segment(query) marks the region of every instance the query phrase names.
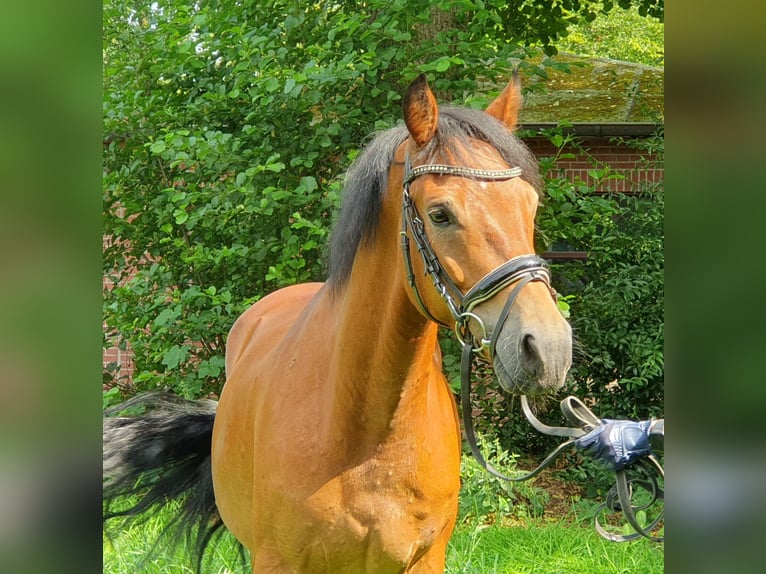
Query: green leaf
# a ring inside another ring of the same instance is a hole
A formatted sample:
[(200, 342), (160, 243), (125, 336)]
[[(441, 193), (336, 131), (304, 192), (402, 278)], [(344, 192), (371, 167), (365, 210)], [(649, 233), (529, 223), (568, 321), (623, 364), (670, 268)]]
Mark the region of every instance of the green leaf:
[(103, 392), (103, 408), (106, 409), (110, 407), (120, 403), (122, 401), (122, 397), (119, 388), (115, 386)]
[(163, 309), (157, 316), (153, 322), (154, 327), (163, 327), (169, 324), (175, 323), (175, 322), (179, 315), (180, 311), (178, 307), (174, 306)]
[(301, 185), (305, 188), (308, 193), (310, 193), (317, 189), (318, 186), (316, 180), (313, 176), (306, 176), (301, 178)]
[(174, 345), (166, 351), (161, 362), (170, 370), (174, 369), (187, 357), (188, 348), (183, 346)]
[(160, 154), (166, 150), (166, 144), (164, 140), (160, 140), (155, 142), (150, 146), (150, 148), (151, 152), (155, 154)]
[(435, 67), (436, 72), (444, 72), (451, 67), (451, 63), (450, 59), (445, 57), (436, 62)]
[(273, 92), (277, 91), (279, 86), (279, 82), (277, 78), (269, 77), (264, 79), (262, 84), (263, 88), (267, 92)]
[(295, 79), (291, 78), (288, 78), (283, 89), (283, 93), (285, 94), (289, 94), (292, 90), (295, 87), (296, 83)]
[(201, 361), (198, 368), (198, 375), (202, 378), (208, 378), (206, 377), (216, 378), (220, 376), (224, 368), (225, 363), (223, 355), (212, 355), (209, 359)]
[(284, 163), (280, 162), (273, 162), (275, 163), (270, 163), (265, 166), (265, 170), (266, 169), (273, 172), (281, 172), (286, 167)]

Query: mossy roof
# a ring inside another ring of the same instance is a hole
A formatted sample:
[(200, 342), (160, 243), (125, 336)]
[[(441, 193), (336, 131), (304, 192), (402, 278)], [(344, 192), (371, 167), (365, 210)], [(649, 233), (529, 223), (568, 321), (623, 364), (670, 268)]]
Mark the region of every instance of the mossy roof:
[[(527, 124), (567, 121), (573, 123), (662, 123), (664, 119), (664, 69), (602, 58), (593, 58), (561, 53), (551, 59), (556, 63), (568, 64), (569, 72), (549, 66), (544, 67), (547, 78), (522, 73), (525, 89), (524, 107), (520, 116), (520, 123)], [(538, 64), (543, 61), (541, 56), (529, 62)]]

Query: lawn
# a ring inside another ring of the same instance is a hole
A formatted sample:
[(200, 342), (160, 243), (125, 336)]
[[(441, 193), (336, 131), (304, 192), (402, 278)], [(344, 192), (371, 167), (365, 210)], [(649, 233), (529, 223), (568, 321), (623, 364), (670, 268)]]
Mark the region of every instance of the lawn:
[(472, 573), (493, 574), (603, 574), (636, 573), (645, 574), (662, 573), (664, 569), (664, 546), (647, 540), (624, 543), (610, 542), (600, 537), (592, 527), (585, 527), (562, 522), (558, 523), (537, 523), (524, 527), (514, 527), (490, 526), (485, 528), (465, 527), (458, 529), (452, 538), (447, 557), (447, 573), (454, 574)]
[[(448, 551), (446, 574), (478, 573), (483, 574), (610, 574), (631, 573), (650, 574), (664, 572), (664, 546), (644, 540), (627, 543), (615, 543), (604, 540), (590, 527), (574, 525), (570, 522), (553, 522), (533, 521), (525, 526), (487, 526), (465, 525), (459, 527), (454, 534)], [(151, 547), (151, 542), (164, 522), (159, 518), (121, 532), (112, 540), (104, 540), (104, 574), (133, 574), (141, 571), (150, 574), (191, 574), (193, 570), (188, 563), (188, 557), (179, 552), (169, 553), (159, 549), (156, 557), (146, 561), (140, 570), (142, 557)], [(239, 561), (235, 546), (226, 540), (214, 550), (206, 572), (220, 574), (247, 572), (250, 568)]]

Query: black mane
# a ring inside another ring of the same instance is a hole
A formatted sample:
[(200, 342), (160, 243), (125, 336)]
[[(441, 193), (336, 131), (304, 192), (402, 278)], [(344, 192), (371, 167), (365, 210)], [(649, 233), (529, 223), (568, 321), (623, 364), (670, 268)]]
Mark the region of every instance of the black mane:
[[(348, 170), (344, 184), (343, 199), (339, 217), (330, 237), (329, 273), (328, 282), (333, 289), (340, 289), (349, 277), (356, 253), (362, 243), (373, 240), (377, 226), (383, 194), (387, 188), (387, 177), (396, 149), (408, 136), (407, 128), (401, 125), (382, 132), (370, 142)], [(451, 154), (459, 159), (461, 148), (470, 149), (470, 139), (484, 141), (496, 149), (509, 165), (521, 167), (523, 179), (529, 183), (540, 193), (542, 184), (536, 159), (523, 142), (510, 132), (502, 123), (482, 111), (467, 108), (441, 107), (436, 135), (418, 155), (420, 161), (429, 161), (442, 151)]]

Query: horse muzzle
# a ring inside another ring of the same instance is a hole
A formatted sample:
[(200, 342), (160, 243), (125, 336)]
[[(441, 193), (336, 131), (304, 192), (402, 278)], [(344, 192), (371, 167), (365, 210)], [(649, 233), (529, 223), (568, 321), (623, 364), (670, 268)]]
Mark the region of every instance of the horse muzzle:
[(482, 332), (486, 330), (482, 321), (473, 310), (482, 303), (497, 299), (501, 292), (509, 290), (501, 310), (494, 319), (494, 326), (490, 338), (473, 332), (473, 340), (478, 341), (483, 355), (492, 360), (499, 385), (508, 392), (519, 392), (532, 395), (539, 394), (560, 388), (571, 365), (572, 351), (571, 328), (557, 309), (555, 292), (550, 288), (550, 278), (546, 262), (535, 255), (530, 254), (514, 258), (491, 272), (466, 294), (462, 303), (469, 310), (465, 314), (477, 320), (468, 322), (472, 328), (478, 323)]
[(571, 365), (572, 357), (571, 328), (561, 315), (550, 319), (548, 323), (535, 325), (534, 330), (521, 328), (516, 321), (508, 321), (502, 328), (492, 356), (493, 367), (499, 384), (506, 392), (537, 395), (557, 390), (563, 386), (566, 375)]

